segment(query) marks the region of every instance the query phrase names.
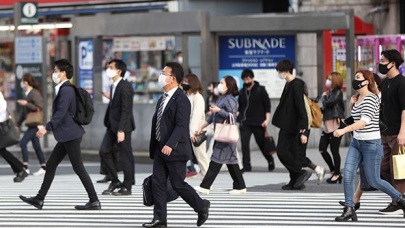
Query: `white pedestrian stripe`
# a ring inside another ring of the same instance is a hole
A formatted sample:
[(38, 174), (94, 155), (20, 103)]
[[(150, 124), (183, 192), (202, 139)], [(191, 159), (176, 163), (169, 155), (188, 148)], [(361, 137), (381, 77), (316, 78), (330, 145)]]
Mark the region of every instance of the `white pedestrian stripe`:
[[(357, 211), (359, 222), (335, 223), (334, 218), (342, 213), (341, 207), (337, 202), (343, 199), (343, 193), (315, 193), (303, 191), (257, 192), (250, 191), (248, 186), (247, 195), (232, 195), (228, 194), (229, 189), (214, 183), (214, 189), (210, 195), (201, 195), (202, 198), (210, 200), (211, 204), (209, 219), (202, 227), (221, 228), (234, 227), (280, 227), (284, 226), (297, 227), (404, 227), (405, 221), (402, 215), (378, 215), (378, 210), (386, 207), (391, 199), (383, 193), (378, 192), (364, 193), (361, 203), (361, 208)], [(153, 215), (153, 207), (142, 206), (142, 189), (140, 185), (133, 186), (132, 195), (128, 196), (109, 196), (101, 195), (102, 191), (107, 188), (108, 184), (95, 184), (102, 207), (100, 211), (79, 211), (74, 209), (74, 205), (84, 205), (88, 200), (87, 195), (77, 175), (57, 175), (44, 202), (43, 210), (39, 210), (21, 201), (17, 196), (22, 195), (31, 197), (36, 195), (44, 177), (30, 176), (21, 183), (13, 183), (10, 175), (0, 175), (0, 227), (141, 227), (143, 223), (151, 220)], [(197, 214), (181, 198), (168, 204), (168, 227), (196, 227)], [(141, 183), (148, 174), (137, 174), (135, 183)], [(99, 179), (100, 175), (91, 175), (93, 181)], [(196, 180), (191, 185), (200, 182)], [(220, 175), (229, 175), (225, 173)]]

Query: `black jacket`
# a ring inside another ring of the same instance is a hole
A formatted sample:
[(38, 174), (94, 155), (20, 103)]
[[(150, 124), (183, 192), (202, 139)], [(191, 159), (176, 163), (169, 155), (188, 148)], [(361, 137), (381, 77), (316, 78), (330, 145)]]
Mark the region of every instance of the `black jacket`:
[(122, 131), (127, 133), (131, 132), (135, 130), (135, 123), (133, 115), (133, 97), (134, 93), (131, 85), (128, 81), (121, 79), (116, 88), (112, 100), (111, 98), (107, 108), (104, 120), (104, 125), (112, 130), (112, 132), (117, 133), (118, 131)]
[(280, 102), (273, 115), (272, 124), (277, 127), (284, 131), (295, 134), (298, 134), (300, 129), (308, 129), (308, 119), (304, 101), (304, 90), (303, 81), (297, 78), (286, 84), (281, 95)]
[(255, 81), (253, 87), (249, 92), (244, 86), (240, 91), (238, 100), (239, 106), (238, 110), (239, 114), (236, 120), (242, 124), (254, 126), (260, 126), (266, 118), (266, 113), (270, 113), (271, 107), (270, 100), (267, 92), (264, 86), (260, 86), (259, 82)]
[(344, 110), (343, 93), (341, 89), (336, 89), (338, 90), (332, 90), (328, 92), (328, 96), (323, 95), (321, 101), (323, 106), (322, 108), (323, 114), (323, 121), (324, 121), (336, 118), (344, 118)]
[[(152, 119), (151, 134), (149, 153), (151, 160), (155, 156), (159, 156), (165, 160), (170, 161), (187, 161), (192, 159), (192, 150), (189, 133), (189, 126), (191, 109), (191, 105), (189, 100), (182, 90), (178, 88), (170, 99), (165, 108), (162, 115), (160, 125), (161, 140), (160, 142), (156, 140), (156, 126), (158, 109), (159, 109), (162, 97), (157, 103), (156, 110)], [(173, 149), (170, 156), (164, 155), (160, 150), (166, 145)]]

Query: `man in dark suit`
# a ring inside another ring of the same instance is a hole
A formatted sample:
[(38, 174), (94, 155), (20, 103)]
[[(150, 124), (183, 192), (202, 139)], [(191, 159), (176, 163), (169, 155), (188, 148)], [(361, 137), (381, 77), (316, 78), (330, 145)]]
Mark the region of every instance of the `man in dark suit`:
[[(132, 109), (133, 107), (133, 97), (134, 93), (131, 85), (132, 84), (122, 78), (125, 74), (127, 67), (123, 61), (118, 59), (110, 60), (109, 67), (106, 72), (106, 75), (113, 80), (113, 84), (111, 88), (110, 101), (105, 114), (104, 124), (107, 128), (107, 129), (102, 142), (99, 153), (111, 180), (109, 187), (102, 194), (107, 195), (111, 194), (116, 195), (130, 195), (133, 179), (133, 157), (131, 143), (131, 133), (135, 130), (135, 126)], [(112, 146), (118, 142), (119, 158), (124, 175), (124, 180), (122, 184), (118, 178), (117, 171), (114, 163)], [(117, 188), (121, 189), (117, 192), (113, 192)]]
[(174, 191), (178, 193), (198, 214), (197, 226), (201, 226), (208, 218), (210, 203), (208, 200), (202, 200), (191, 186), (184, 182), (186, 171), (186, 162), (192, 158), (192, 150), (189, 133), (189, 126), (191, 107), (189, 100), (185, 94), (178, 87), (179, 83), (183, 80), (184, 71), (180, 64), (175, 62), (168, 62), (159, 77), (159, 85), (166, 91), (157, 104), (156, 111), (152, 119), (151, 137), (149, 153), (151, 159), (154, 159), (152, 180), (153, 186), (152, 190), (154, 199), (154, 216), (151, 222), (142, 224), (145, 227), (167, 227), (167, 197), (166, 188), (167, 178), (169, 178)]
[(85, 132), (81, 125), (77, 124), (73, 118), (76, 112), (76, 98), (75, 91), (69, 81), (73, 76), (73, 67), (68, 60), (62, 59), (55, 62), (54, 72), (52, 76), (53, 81), (58, 85), (55, 88), (56, 95), (52, 105), (52, 117), (45, 127), (40, 128), (36, 133), (37, 137), (41, 138), (49, 131), (53, 131), (57, 143), (50, 157), (47, 162), (46, 167), (47, 168), (41, 188), (36, 196), (30, 198), (20, 195), (21, 200), (39, 209), (42, 209), (44, 199), (53, 181), (57, 167), (67, 154), (71, 162), (73, 168), (75, 172), (79, 177), (85, 188), (90, 199), (84, 206), (76, 206), (75, 208), (79, 210), (99, 210), (101, 207), (93, 184), (83, 164), (80, 145)]

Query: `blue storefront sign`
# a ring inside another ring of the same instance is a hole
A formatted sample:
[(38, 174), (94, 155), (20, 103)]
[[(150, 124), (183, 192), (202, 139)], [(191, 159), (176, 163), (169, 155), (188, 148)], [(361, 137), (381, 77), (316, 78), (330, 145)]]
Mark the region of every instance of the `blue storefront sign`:
[(239, 88), (243, 83), (240, 77), (241, 73), (244, 68), (252, 69), (255, 75), (255, 80), (259, 81), (259, 83), (265, 86), (271, 98), (276, 98), (281, 96), (282, 87), (284, 87), (285, 81), (278, 78), (275, 68), (278, 62), (283, 59), (288, 59), (292, 60), (295, 66), (295, 35), (282, 35), (260, 36), (219, 36), (219, 79), (229, 75), (237, 79)]
[(93, 43), (92, 39), (81, 39), (78, 43), (78, 74), (79, 72), (78, 79), (78, 85), (87, 91), (93, 98)]

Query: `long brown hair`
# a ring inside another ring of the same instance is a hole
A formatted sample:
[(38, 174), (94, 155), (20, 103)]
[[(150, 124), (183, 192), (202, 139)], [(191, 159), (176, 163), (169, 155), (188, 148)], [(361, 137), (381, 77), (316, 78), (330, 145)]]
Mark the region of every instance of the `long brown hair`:
[(198, 92), (201, 94), (203, 93), (203, 89), (202, 84), (198, 77), (194, 74), (187, 74), (184, 79), (187, 79), (188, 83), (188, 84), (190, 87), (189, 91), (187, 91), (191, 94), (194, 94)]
[(343, 78), (341, 74), (337, 72), (330, 72), (332, 73), (328, 74), (332, 76), (332, 81), (331, 79), (332, 84), (332, 88), (331, 89), (333, 90), (338, 89), (342, 89), (343, 85)]
[(369, 83), (367, 86), (369, 91), (376, 95), (378, 95), (378, 89), (375, 82), (373, 72), (366, 70), (360, 70), (356, 72), (355, 75), (358, 73), (361, 73), (363, 76)]
[(226, 94), (231, 94), (229, 95), (235, 96), (239, 95), (239, 92), (237, 84), (235, 80), (232, 76), (225, 76), (224, 78), (226, 85), (227, 89)]
[(30, 86), (37, 90), (41, 93), (41, 88), (38, 82), (31, 74), (28, 73), (24, 75), (23, 76), (21, 80), (24, 81), (26, 81)]

